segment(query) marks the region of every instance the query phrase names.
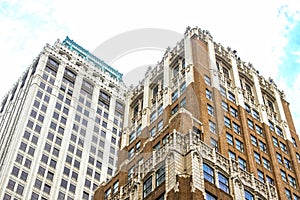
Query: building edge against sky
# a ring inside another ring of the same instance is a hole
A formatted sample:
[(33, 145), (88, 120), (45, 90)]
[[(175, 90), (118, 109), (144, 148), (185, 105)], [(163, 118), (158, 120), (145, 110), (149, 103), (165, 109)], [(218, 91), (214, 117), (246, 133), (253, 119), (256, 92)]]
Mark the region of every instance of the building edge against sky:
[(123, 75), (67, 37), (63, 42), (57, 40), (53, 46), (47, 44), (23, 75), (4, 98), (0, 108), (0, 182), (2, 186), (0, 190), (0, 199), (88, 199), (92, 198), (93, 190), (102, 182), (110, 178), (116, 169), (117, 156), (123, 120), (125, 92), (126, 88), (121, 79)]
[(299, 148), (300, 142), (294, 126), (288, 103), (283, 92), (279, 90), (272, 79), (266, 79), (249, 63), (245, 63), (236, 55), (236, 51), (213, 41), (212, 37), (208, 31), (188, 27), (182, 40), (173, 48), (167, 49), (162, 59), (155, 68), (147, 72), (141, 83), (128, 92), (126, 99), (124, 126), (119, 156), (117, 173), (110, 181), (101, 185), (95, 192), (94, 200), (109, 199), (153, 199), (157, 200), (170, 199), (300, 199), (299, 187), (300, 183), (300, 152)]

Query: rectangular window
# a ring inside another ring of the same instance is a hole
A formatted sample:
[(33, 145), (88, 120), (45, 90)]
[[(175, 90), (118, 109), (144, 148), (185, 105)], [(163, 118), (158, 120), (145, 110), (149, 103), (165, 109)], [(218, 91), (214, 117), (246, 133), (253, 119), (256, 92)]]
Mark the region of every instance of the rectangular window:
[(114, 183), (113, 186), (113, 194), (115, 194), (119, 189), (119, 182), (118, 181)]
[(281, 142), (280, 141), (280, 146), (281, 150), (285, 152), (286, 154), (287, 152), (287, 148), (285, 144)]
[(152, 114), (151, 112), (150, 119), (150, 123), (154, 122), (154, 121), (156, 118), (156, 112), (155, 110)]
[(152, 90), (152, 97), (156, 97), (158, 93), (158, 85), (156, 85)]
[(266, 152), (267, 152), (267, 147), (265, 143), (259, 140), (259, 146), (261, 151)]
[(206, 89), (206, 98), (210, 100), (212, 100), (212, 92), (210, 90)]
[(292, 137), (292, 140), (294, 147), (297, 147), (297, 144), (295, 138)]
[(266, 169), (270, 170), (271, 169), (270, 165), (270, 161), (263, 157), (262, 159), (263, 161), (263, 165)]
[(136, 136), (135, 132), (132, 132), (129, 136), (129, 144), (134, 141), (134, 140)]
[(255, 110), (253, 110), (253, 117), (257, 120), (259, 121), (260, 119), (259, 112)]
[(186, 82), (183, 82), (180, 86), (180, 94), (182, 94), (186, 88)]
[(163, 126), (163, 120), (160, 120), (157, 125), (157, 130), (160, 131), (162, 130)]
[(250, 140), (251, 138), (252, 145), (257, 146), (257, 140), (255, 136), (251, 135), (250, 136)]
[(216, 140), (212, 138), (210, 139), (211, 143), (211, 147), (213, 147), (217, 152), (218, 150), (218, 144)]
[(236, 103), (235, 95), (233, 93), (229, 92), (228, 93), (228, 99), (234, 103)]
[(291, 165), (291, 161), (287, 160), (289, 159), (284, 158), (284, 163), (286, 168), (291, 170), (292, 169)]
[(157, 111), (158, 109), (158, 116), (160, 116), (163, 112), (163, 104), (161, 104), (159, 105)]
[(273, 137), (272, 136), (273, 143), (275, 147), (279, 147), (279, 144), (277, 138)]
[(156, 187), (157, 187), (162, 183), (165, 181), (165, 167), (163, 164), (163, 166), (159, 168), (156, 172)]
[(183, 109), (186, 105), (186, 97), (184, 97), (180, 102), (180, 107), (183, 107)]
[(222, 96), (226, 97), (226, 89), (222, 86), (220, 84), (220, 92)]
[(129, 181), (132, 177), (133, 172), (134, 168), (135, 167), (131, 167), (128, 171), (128, 179)]
[(276, 152), (276, 155), (278, 163), (282, 164), (283, 162), (281, 154), (280, 154)]
[(203, 166), (204, 178), (205, 180), (209, 181), (209, 182), (214, 184), (214, 170), (208, 165), (204, 163), (203, 162)]
[(107, 173), (108, 175), (112, 175), (113, 171), (111, 168), (108, 168)]
[(275, 131), (274, 125), (269, 119), (269, 126), (271, 131)]
[(178, 105), (177, 105), (172, 109), (171, 114), (174, 115), (178, 110)]
[(293, 194), (293, 200), (300, 200), (300, 197), (295, 194)]
[(141, 125), (139, 125), (136, 130), (137, 135), (138, 137), (141, 133)]
[(256, 162), (259, 164), (261, 163), (260, 156), (260, 154), (256, 152), (254, 152), (254, 157)]
[(262, 171), (258, 170), (257, 169), (258, 179), (262, 182), (264, 182), (264, 175)]
[(210, 76), (209, 78), (206, 74), (204, 77), (204, 80), (207, 85), (211, 85), (211, 81)]
[(296, 188), (296, 182), (295, 178), (289, 175), (288, 176), (290, 185), (295, 188)]
[(239, 157), (238, 158), (239, 167), (244, 170), (247, 170), (247, 165), (245, 160)]
[(228, 153), (230, 159), (236, 160), (236, 156), (234, 152), (233, 154), (233, 152), (229, 150)]
[(141, 146), (141, 142), (139, 141), (140, 142), (136, 143), (136, 151), (139, 151)]
[(279, 136), (283, 137), (283, 134), (282, 129), (277, 126), (276, 127), (276, 132)]
[(244, 190), (244, 192), (245, 200), (254, 200), (254, 195), (248, 191), (246, 190)]
[(227, 142), (228, 144), (233, 145), (233, 136), (231, 134), (227, 133), (226, 132), (226, 136)]
[(244, 146), (242, 142), (240, 140), (236, 139), (235, 142), (236, 143), (236, 147), (239, 151), (243, 152), (244, 150)]
[(111, 193), (111, 189), (110, 188), (106, 190), (104, 194), (104, 198), (105, 200), (108, 199)]
[(299, 164), (300, 162), (300, 154), (298, 153), (296, 153), (296, 157), (298, 161)]
[(153, 150), (157, 151), (158, 150), (160, 149), (160, 142), (157, 143), (157, 144), (153, 146)]
[(233, 117), (238, 118), (238, 111), (234, 108), (230, 106), (230, 113)]
[(271, 184), (272, 185), (274, 185), (274, 181), (271, 177), (267, 176), (266, 177), (267, 182)]
[(225, 116), (224, 117), (224, 123), (226, 127), (231, 128), (231, 122), (229, 118)]
[(252, 90), (250, 85), (246, 83), (245, 84), (245, 88), (247, 92), (251, 95), (252, 95)]
[(280, 173), (283, 181), (287, 182), (287, 177), (285, 171), (281, 170), (280, 169)]
[(256, 130), (256, 131), (259, 135), (263, 135), (263, 130), (260, 126), (256, 125), (255, 124)]
[(207, 104), (207, 106), (208, 114), (212, 116), (214, 115), (214, 110), (213, 106), (212, 106), (209, 104)]
[(253, 130), (254, 130), (254, 125), (252, 120), (248, 119), (248, 127)]
[(226, 102), (222, 101), (222, 104), (221, 102), (223, 110), (227, 112), (228, 112), (228, 104)]
[(209, 122), (209, 128), (210, 132), (215, 133), (216, 133), (216, 124), (214, 122), (210, 121)]
[(249, 105), (245, 103), (244, 106), (245, 104), (245, 109), (248, 114), (251, 114), (251, 109)]
[(285, 190), (286, 196), (288, 200), (292, 200), (292, 195), (290, 190), (286, 189)]
[(172, 103), (178, 99), (178, 90), (175, 90), (172, 94)]
[(224, 192), (229, 193), (229, 183), (228, 178), (227, 178), (223, 175), (220, 173), (218, 173), (219, 188), (224, 191)]
[(148, 196), (152, 191), (152, 176), (150, 176), (143, 184), (143, 196), (144, 198)]
[(210, 193), (206, 191), (205, 192), (206, 196), (206, 200), (217, 200), (217, 197)]
[(150, 136), (153, 137), (155, 136), (156, 132), (156, 127), (153, 127), (150, 131)]
[(16, 183), (14, 182), (16, 181), (10, 180), (9, 181), (7, 187), (9, 189), (13, 191)]
[(234, 122), (232, 122), (233, 127), (233, 131), (238, 134), (240, 134), (241, 133), (240, 126)]
[(168, 135), (165, 135), (162, 139), (162, 143), (163, 145), (167, 143), (168, 139)]

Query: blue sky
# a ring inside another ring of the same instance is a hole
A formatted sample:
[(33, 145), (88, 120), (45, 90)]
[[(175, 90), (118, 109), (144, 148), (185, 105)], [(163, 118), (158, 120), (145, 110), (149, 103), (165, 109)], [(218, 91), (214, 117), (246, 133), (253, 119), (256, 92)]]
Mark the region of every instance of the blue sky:
[[(0, 52), (2, 60), (2, 68), (6, 72), (0, 74), (0, 98), (8, 91), (41, 50), (46, 43), (52, 44), (58, 39), (62, 40), (68, 35), (87, 49), (93, 51), (99, 45), (108, 39), (123, 32), (141, 28), (161, 28), (183, 33), (188, 26), (209, 30), (215, 41), (220, 42), (224, 47), (229, 46), (237, 51), (242, 60), (246, 62), (251, 62), (265, 78), (272, 77), (280, 89), (284, 90), (291, 107), (299, 133), (300, 129), (300, 106), (297, 100), (300, 95), (300, 39), (300, 3), (295, 0), (264, 0), (242, 1), (234, 0), (222, 1), (217, 0), (207, 1), (200, 0), (196, 1), (190, 0), (176, 2), (169, 0), (160, 1), (156, 0), (148, 1), (129, 0), (125, 1), (99, 1), (88, 0), (84, 1), (56, 0), (51, 1), (45, 0), (36, 1), (32, 0), (19, 1), (15, 0), (1, 0), (0, 5)], [(114, 66), (124, 73), (129, 65), (137, 65), (155, 63), (161, 58), (163, 52), (148, 52), (143, 55), (131, 55), (126, 59), (120, 59)]]

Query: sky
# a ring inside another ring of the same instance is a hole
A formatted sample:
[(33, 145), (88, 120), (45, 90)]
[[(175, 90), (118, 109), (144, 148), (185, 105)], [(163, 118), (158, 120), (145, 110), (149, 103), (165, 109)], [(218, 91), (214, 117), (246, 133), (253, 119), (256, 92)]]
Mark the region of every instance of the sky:
[[(53, 44), (58, 39), (62, 40), (67, 36), (92, 52), (102, 43), (117, 35), (128, 31), (145, 28), (154, 28), (171, 30), (183, 34), (187, 26), (200, 28), (209, 31), (216, 42), (220, 42), (224, 47), (228, 46), (236, 50), (239, 57), (246, 62), (251, 62), (264, 78), (272, 77), (279, 88), (285, 92), (298, 132), (300, 132), (300, 105), (297, 100), (300, 96), (300, 3), (295, 0), (254, 0), (250, 1), (238, 0), (229, 0), (225, 1), (213, 0), (208, 1), (198, 0), (175, 1), (165, 0), (161, 1), (155, 0), (149, 1), (133, 0), (121, 1), (117, 0), (105, 1), (99, 0), (95, 1), (89, 0), (83, 1), (59, 0), (42, 0), (38, 1), (30, 0), (1, 0), (0, 5), (0, 49), (2, 74), (0, 72), (0, 99), (4, 96), (27, 68), (42, 49), (46, 43)], [(155, 50), (128, 55), (110, 64), (124, 74), (133, 66), (138, 66), (151, 63), (155, 63), (161, 59), (163, 51)]]

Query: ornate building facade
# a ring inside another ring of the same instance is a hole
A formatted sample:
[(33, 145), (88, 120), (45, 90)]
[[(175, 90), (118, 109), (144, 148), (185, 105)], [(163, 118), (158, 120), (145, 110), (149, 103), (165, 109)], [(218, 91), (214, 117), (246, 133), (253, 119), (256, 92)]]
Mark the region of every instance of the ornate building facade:
[(68, 37), (63, 41), (58, 41), (52, 46), (47, 44), (31, 65), (4, 98), (0, 108), (0, 199), (8, 200), (13, 199), (31, 200), (44, 199), (92, 199), (93, 191), (102, 182), (112, 177), (116, 169), (117, 157), (123, 120), (125, 93), (126, 89), (121, 80), (123, 75), (90, 53)]
[(245, 63), (237, 56), (236, 51), (215, 42), (208, 31), (203, 31), (197, 28), (187, 28), (184, 37), (173, 49), (167, 49), (162, 59), (155, 68), (147, 72), (141, 83), (127, 93), (124, 115), (124, 128), (120, 146), (118, 168), (115, 175), (107, 182), (98, 187), (94, 195), (94, 200), (117, 199), (131, 200), (140, 199), (154, 200), (193, 199), (254, 199), (259, 200), (291, 199), (296, 200), (300, 199), (300, 152), (299, 148), (300, 142), (294, 126), (289, 106), (282, 91), (278, 89), (272, 79), (266, 79), (249, 63)]

